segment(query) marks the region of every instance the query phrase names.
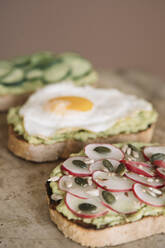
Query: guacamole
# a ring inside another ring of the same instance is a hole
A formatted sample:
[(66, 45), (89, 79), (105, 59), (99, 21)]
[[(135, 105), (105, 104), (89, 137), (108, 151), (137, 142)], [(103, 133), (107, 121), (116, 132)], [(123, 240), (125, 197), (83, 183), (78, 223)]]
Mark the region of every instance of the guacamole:
[(34, 136), (29, 136), (26, 132), (24, 128), (23, 121), (22, 117), (19, 114), (19, 107), (14, 107), (16, 108), (11, 108), (8, 114), (8, 124), (11, 124), (13, 127), (15, 132), (22, 136), (28, 142), (32, 144), (52, 144), (58, 142), (64, 141), (69, 139), (73, 139), (86, 142), (85, 141), (90, 138), (95, 139), (99, 137), (105, 137), (122, 133), (126, 133), (127, 134), (132, 133), (136, 133), (143, 130), (147, 129), (149, 125), (156, 122), (157, 118), (157, 112), (153, 110), (151, 111), (144, 111), (136, 112), (132, 115), (129, 117), (120, 120), (107, 130), (106, 131), (97, 133), (86, 130), (77, 130), (66, 132), (67, 131), (63, 132), (58, 131), (53, 135), (55, 136), (51, 137), (45, 139), (40, 137)]
[[(154, 216), (165, 215), (165, 207), (153, 207), (148, 205), (142, 204), (138, 211), (136, 213), (132, 214), (119, 214), (113, 211), (109, 210), (109, 211), (106, 215), (99, 217), (91, 219), (89, 218), (80, 218), (73, 214), (67, 207), (63, 199), (62, 199), (60, 203), (57, 205), (56, 210), (62, 214), (70, 220), (80, 220), (86, 223), (95, 225), (98, 229), (105, 226), (112, 226), (120, 224), (123, 224), (136, 221), (141, 219), (146, 216)], [(65, 193), (66, 192), (59, 190), (57, 182), (53, 181), (49, 184), (53, 194), (60, 194), (64, 199)], [(60, 177), (64, 174), (63, 173), (61, 169), (61, 165), (58, 165), (52, 172), (50, 176), (51, 177), (57, 176)], [(134, 143), (130, 143), (132, 144), (138, 148), (139, 150), (143, 147), (150, 144)], [(121, 148), (124, 145), (122, 144), (115, 145)], [(81, 153), (77, 154), (83, 156), (84, 152), (82, 151)]]

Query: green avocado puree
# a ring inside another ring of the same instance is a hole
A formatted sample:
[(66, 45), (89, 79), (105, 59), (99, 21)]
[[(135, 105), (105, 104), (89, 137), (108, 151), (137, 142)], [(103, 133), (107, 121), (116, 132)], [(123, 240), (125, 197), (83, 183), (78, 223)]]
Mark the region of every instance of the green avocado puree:
[(77, 130), (66, 132), (61, 132), (60, 130), (55, 133), (54, 136), (48, 138), (44, 138), (35, 136), (31, 136), (27, 134), (24, 128), (23, 119), (19, 114), (19, 111), (20, 107), (14, 107), (16, 108), (11, 108), (8, 114), (8, 124), (9, 124), (13, 125), (14, 131), (18, 133), (20, 135), (27, 141), (32, 144), (52, 144), (58, 142), (65, 141), (63, 140), (73, 139), (86, 142), (85, 141), (90, 138), (95, 139), (99, 137), (101, 137), (106, 138), (107, 136), (116, 135), (121, 133), (125, 133), (127, 134), (132, 133), (136, 133), (143, 130), (147, 129), (149, 125), (156, 122), (157, 118), (157, 112), (153, 110), (151, 111), (144, 111), (136, 112), (132, 115), (129, 117), (120, 120), (110, 128), (103, 132), (101, 132), (97, 133), (86, 130)]

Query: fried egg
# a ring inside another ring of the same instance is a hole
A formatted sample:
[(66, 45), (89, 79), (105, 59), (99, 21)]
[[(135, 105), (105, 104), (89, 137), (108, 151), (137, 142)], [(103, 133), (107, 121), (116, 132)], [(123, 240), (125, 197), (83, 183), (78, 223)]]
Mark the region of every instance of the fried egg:
[(60, 132), (83, 129), (95, 132), (100, 132), (105, 131), (113, 126), (118, 121), (124, 118), (130, 117), (137, 111), (152, 111), (152, 105), (146, 101), (138, 98), (134, 96), (125, 94), (115, 89), (109, 89), (93, 88), (89, 86), (82, 87), (78, 87), (69, 81), (58, 84), (53, 84), (41, 89), (32, 95), (24, 105), (20, 109), (19, 113), (23, 120), (25, 130), (30, 136), (47, 137), (52, 137), (56, 132)]

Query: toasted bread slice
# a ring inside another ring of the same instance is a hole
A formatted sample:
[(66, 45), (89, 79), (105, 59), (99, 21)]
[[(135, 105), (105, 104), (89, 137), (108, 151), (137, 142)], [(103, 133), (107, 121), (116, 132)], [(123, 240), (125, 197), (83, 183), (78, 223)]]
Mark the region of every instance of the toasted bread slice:
[(88, 139), (87, 142), (82, 142), (77, 140), (69, 139), (65, 141), (52, 144), (41, 144), (37, 145), (31, 144), (24, 140), (22, 136), (20, 136), (15, 132), (14, 131), (12, 126), (9, 126), (8, 141), (8, 147), (10, 151), (19, 157), (31, 161), (39, 162), (54, 161), (60, 158), (66, 159), (71, 153), (75, 153), (80, 151), (86, 144), (91, 143), (117, 143), (129, 141), (132, 142), (142, 142), (147, 143), (151, 141), (154, 129), (154, 124), (153, 124), (145, 130), (137, 133), (123, 134), (125, 133), (112, 136), (109, 136), (106, 138)]
[[(46, 183), (47, 198), (51, 220), (55, 223), (60, 231), (67, 237), (84, 246), (93, 247), (113, 246), (140, 239), (159, 233), (165, 233), (164, 197), (164, 188), (154, 189), (158, 191), (159, 195), (152, 195), (151, 199), (144, 195), (140, 198), (135, 194), (134, 185), (138, 185), (143, 184), (142, 181), (134, 182), (131, 190), (135, 198), (128, 202), (129, 206), (119, 195), (124, 193), (119, 188), (114, 189), (114, 184), (109, 185), (105, 184), (104, 190), (102, 192), (102, 185), (97, 184), (99, 180), (95, 182), (91, 169), (91, 165), (95, 166), (95, 173), (98, 173), (98, 162), (104, 161), (103, 154), (101, 154), (102, 159), (98, 160), (98, 154), (95, 158), (96, 153), (90, 152), (94, 150), (95, 145), (92, 150), (88, 145), (85, 150), (84, 159), (89, 158), (87, 154), (90, 154), (90, 158), (93, 158), (88, 167), (84, 167), (84, 170), (88, 169), (91, 174), (86, 175), (87, 183), (86, 187), (74, 179), (83, 178), (82, 169), (78, 168), (77, 165), (72, 167), (73, 163), (69, 163), (69, 159), (57, 166), (52, 172)], [(144, 156), (144, 147), (147, 148), (144, 144), (125, 144), (124, 145), (120, 144), (115, 144), (116, 148), (122, 149), (124, 158), (122, 163), (131, 162), (137, 163), (143, 161), (148, 162)], [(95, 201), (96, 197), (101, 204), (108, 208), (110, 212), (99, 216), (93, 215), (93, 217), (97, 219), (91, 220), (85, 218), (91, 218), (93, 212), (86, 208), (80, 208), (80, 205), (93, 203), (97, 205)], [(112, 177), (119, 175), (112, 163), (113, 170), (113, 174), (106, 170), (100, 169), (100, 173), (106, 173), (109, 182)], [(94, 195), (88, 194), (89, 190), (88, 186), (96, 184), (99, 195)], [(116, 197), (114, 202), (106, 200), (101, 193), (104, 191)], [(151, 180), (149, 183), (145, 185), (145, 194), (149, 193), (152, 186)], [(163, 195), (162, 202), (157, 206), (157, 201), (160, 196), (161, 191)], [(135, 206), (137, 200), (142, 204), (139, 209), (135, 210)], [(125, 174), (118, 176), (118, 182), (125, 176), (125, 180), (129, 180)], [(86, 197), (82, 198), (81, 191), (87, 193)], [(117, 213), (116, 217), (111, 219), (113, 211)], [(113, 203), (118, 201), (118, 207), (117, 209)], [(125, 197), (129, 197), (128, 192), (124, 191)], [(114, 158), (116, 159), (120, 153), (117, 152)], [(118, 217), (124, 218), (123, 221), (119, 221)], [(136, 150), (136, 157), (132, 152)], [(71, 196), (69, 202), (67, 196)], [(131, 149), (130, 155), (127, 153)], [(91, 184), (89, 178), (93, 180)], [(148, 145), (151, 149), (152, 144)], [(158, 176), (156, 180), (160, 180)], [(158, 207), (158, 211), (154, 210)], [(76, 159), (76, 156), (71, 158)], [(68, 181), (70, 184), (66, 185)], [(101, 178), (106, 180), (105, 177)], [(130, 173), (134, 173), (131, 170)], [(130, 212), (128, 214), (128, 208)]]
[(95, 247), (112, 246), (144, 238), (156, 234), (161, 233), (165, 233), (165, 216), (148, 217), (144, 217), (144, 218), (138, 221), (121, 225), (117, 225), (112, 227), (107, 227), (103, 229), (94, 229), (82, 226), (69, 220), (61, 214), (54, 209), (49, 208), (50, 216), (52, 221), (57, 225), (58, 229), (62, 231), (66, 237), (71, 239), (79, 243), (84, 246)]
[(0, 113), (2, 110), (2, 112), (6, 111), (11, 107), (12, 107), (23, 104), (27, 99), (31, 93), (23, 93), (25, 94), (15, 95), (8, 95), (0, 96)]

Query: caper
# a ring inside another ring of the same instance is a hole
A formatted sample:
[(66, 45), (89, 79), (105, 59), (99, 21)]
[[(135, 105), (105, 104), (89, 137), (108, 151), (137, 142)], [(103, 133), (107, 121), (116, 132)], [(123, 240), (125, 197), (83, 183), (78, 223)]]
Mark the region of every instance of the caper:
[(111, 151), (111, 149), (107, 147), (103, 146), (98, 146), (94, 148), (94, 152), (95, 151), (98, 153), (107, 153)]
[(109, 172), (113, 172), (114, 170), (112, 163), (108, 160), (106, 159), (105, 158), (102, 162), (104, 167), (108, 169)]
[(80, 185), (81, 186), (87, 185), (88, 184), (88, 180), (85, 178), (80, 177), (76, 177), (74, 180), (76, 184)]
[(115, 202), (116, 200), (115, 196), (110, 192), (106, 191), (102, 191), (102, 195), (104, 200), (109, 204), (111, 204)]
[(82, 211), (89, 211), (90, 212), (96, 210), (97, 208), (94, 204), (86, 203), (83, 203), (79, 204), (78, 208)]
[(86, 163), (82, 162), (84, 161), (78, 160), (73, 160), (72, 163), (78, 167), (82, 168), (86, 168), (87, 167)]
[(156, 153), (152, 155), (150, 159), (151, 162), (153, 162), (157, 160), (160, 160), (165, 161), (165, 154), (161, 153)]
[(122, 163), (120, 163), (116, 170), (116, 173), (121, 176), (123, 176), (125, 174), (126, 170), (126, 168), (124, 164)]

